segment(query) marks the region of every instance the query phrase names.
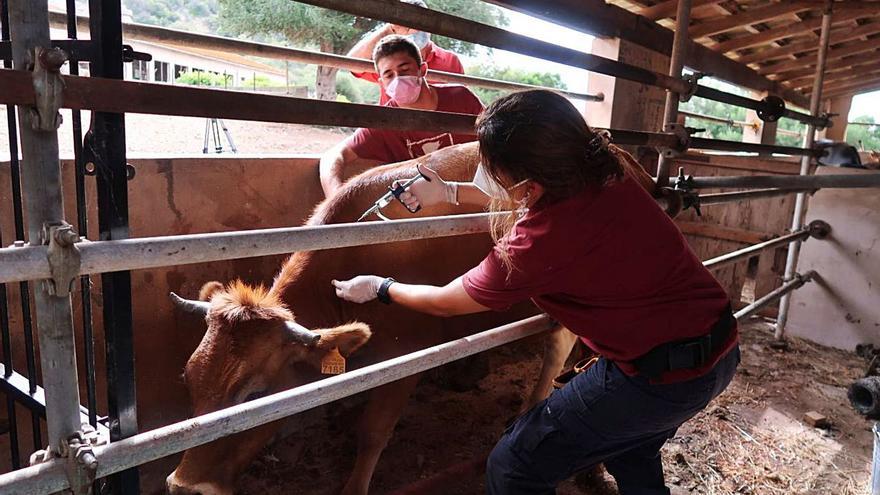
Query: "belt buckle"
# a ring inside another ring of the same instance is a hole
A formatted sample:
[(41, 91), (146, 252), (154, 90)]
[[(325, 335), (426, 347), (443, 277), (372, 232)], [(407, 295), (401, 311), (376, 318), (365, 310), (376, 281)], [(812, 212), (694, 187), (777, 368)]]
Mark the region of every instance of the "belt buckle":
[(701, 366), (707, 361), (709, 353), (707, 349), (711, 347), (710, 345), (703, 345), (710, 343), (710, 337), (706, 336), (697, 340), (680, 344), (672, 347), (669, 352), (669, 369), (672, 370), (696, 368)]

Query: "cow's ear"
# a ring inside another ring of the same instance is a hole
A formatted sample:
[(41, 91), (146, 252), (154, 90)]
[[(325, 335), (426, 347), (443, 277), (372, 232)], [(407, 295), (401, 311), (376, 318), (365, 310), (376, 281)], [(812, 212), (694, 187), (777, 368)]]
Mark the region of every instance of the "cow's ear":
[(352, 322), (335, 328), (314, 330), (314, 332), (319, 334), (321, 337), (316, 346), (317, 350), (322, 354), (335, 348), (338, 348), (340, 353), (345, 357), (349, 356), (368, 341), (371, 335), (370, 327), (367, 324), (359, 322)]
[(213, 296), (220, 291), (224, 290), (224, 285), (217, 281), (210, 281), (203, 285), (199, 292), (199, 300), (204, 301), (210, 301)]

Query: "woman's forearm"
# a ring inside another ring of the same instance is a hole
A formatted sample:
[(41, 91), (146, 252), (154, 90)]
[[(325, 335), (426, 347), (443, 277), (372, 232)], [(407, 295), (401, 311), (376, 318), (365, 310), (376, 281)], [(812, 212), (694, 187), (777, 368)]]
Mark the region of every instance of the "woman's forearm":
[(413, 310), (437, 316), (452, 316), (487, 311), (488, 308), (478, 303), (471, 298), (464, 289), (460, 277), (442, 287), (427, 285), (415, 285), (399, 283), (393, 283), (388, 290), (389, 296), (393, 304), (398, 304)]
[(468, 182), (460, 182), (456, 184), (458, 188), (457, 199), (459, 204), (480, 206), (485, 207), (488, 205), (490, 198), (481, 190), (472, 183)]

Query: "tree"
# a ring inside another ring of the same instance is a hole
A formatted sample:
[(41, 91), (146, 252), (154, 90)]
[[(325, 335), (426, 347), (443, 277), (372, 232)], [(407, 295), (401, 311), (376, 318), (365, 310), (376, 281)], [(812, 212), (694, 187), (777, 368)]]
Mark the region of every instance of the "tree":
[[(346, 54), (362, 36), (379, 25), (377, 21), (295, 2), (290, 0), (218, 0), (220, 8), (220, 21), (223, 28), (235, 34), (254, 35), (281, 35), (292, 45), (316, 48), (325, 53)], [(507, 19), (499, 9), (486, 3), (469, 0), (435, 0), (429, 3), (432, 8), (494, 25), (506, 25)], [(339, 69), (318, 65), (315, 79), (316, 95), (319, 99), (336, 100), (336, 74)], [(434, 43), (461, 53), (468, 54), (476, 53), (477, 49), (474, 45), (441, 37), (434, 37)]]
[[(547, 72), (535, 72), (509, 67), (500, 67), (493, 65), (470, 66), (467, 70), (468, 75), (514, 82), (560, 89), (568, 89), (558, 73)], [(472, 86), (469, 88), (474, 91), (483, 103), (484, 105), (489, 103), (501, 96), (509, 93), (509, 91), (483, 88)]]
[[(880, 150), (880, 122), (875, 125), (868, 126), (864, 125), (847, 125), (846, 141), (850, 144), (861, 150), (871, 151)], [(872, 124), (877, 123), (873, 116), (863, 115), (854, 119), (853, 122)]]

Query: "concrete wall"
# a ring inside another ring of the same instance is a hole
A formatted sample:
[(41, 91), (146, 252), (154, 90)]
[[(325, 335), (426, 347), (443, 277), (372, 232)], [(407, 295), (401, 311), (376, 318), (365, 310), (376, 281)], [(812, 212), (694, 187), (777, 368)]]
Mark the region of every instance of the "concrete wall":
[[(820, 219), (830, 223), (834, 230), (828, 240), (809, 240), (803, 245), (798, 270), (801, 274), (811, 269), (819, 272), (818, 280), (796, 291), (793, 296), (788, 333), (826, 345), (851, 350), (859, 343), (880, 344), (880, 193), (873, 189), (828, 189), (818, 191), (810, 201), (807, 220)], [(880, 171), (820, 167), (816, 174), (825, 175), (840, 173), (853, 174), (876, 174)]]

